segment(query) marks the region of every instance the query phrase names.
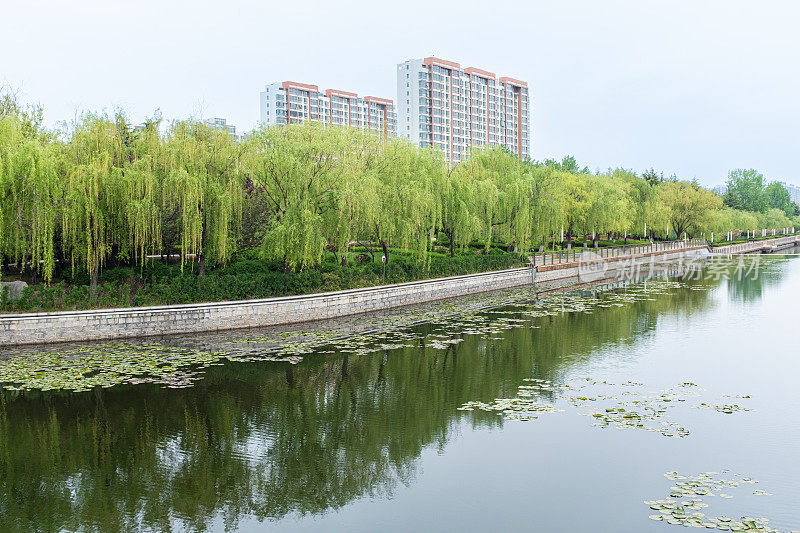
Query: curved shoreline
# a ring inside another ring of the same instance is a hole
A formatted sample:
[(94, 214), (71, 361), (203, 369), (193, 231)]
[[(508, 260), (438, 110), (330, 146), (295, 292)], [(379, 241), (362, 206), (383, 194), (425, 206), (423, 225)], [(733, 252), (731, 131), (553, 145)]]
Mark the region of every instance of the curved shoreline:
[[(577, 262), (554, 265), (514, 268), (505, 270), (410, 282), (398, 284), (331, 292), (253, 300), (216, 302), (145, 307), (0, 315), (0, 346), (60, 343), (220, 331), (307, 322), (367, 313), (457, 297), (531, 285), (535, 275), (536, 283), (567, 279), (567, 286), (580, 283), (579, 276), (585, 273)], [(690, 245), (670, 250), (599, 259), (600, 279), (612, 276), (621, 270), (650, 263), (696, 257), (709, 253), (706, 246)]]

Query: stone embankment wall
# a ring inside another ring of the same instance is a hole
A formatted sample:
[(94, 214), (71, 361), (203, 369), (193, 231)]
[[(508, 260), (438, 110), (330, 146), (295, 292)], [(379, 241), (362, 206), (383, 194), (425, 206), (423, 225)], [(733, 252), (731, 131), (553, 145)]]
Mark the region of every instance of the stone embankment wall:
[(370, 312), (470, 294), (510, 288), (532, 283), (531, 268), (524, 267), (501, 271), (376, 287), (299, 296), (227, 302), (64, 312), (0, 315), (0, 346), (7, 345), (92, 340), (184, 333), (275, 325), (323, 319)]
[(549, 265), (537, 267), (536, 282), (542, 283), (570, 278), (577, 278), (579, 282), (584, 283), (634, 274), (636, 270), (651, 264), (684, 259), (693, 259), (708, 254), (707, 246), (689, 246), (685, 248), (616, 256), (605, 258), (597, 258), (593, 261), (584, 260), (578, 263), (568, 263)]
[(717, 246), (713, 248), (712, 253), (717, 254), (729, 254), (733, 255), (764, 252), (764, 253), (770, 253), (800, 245), (800, 235), (790, 235), (792, 236), (782, 237), (760, 241), (753, 241), (731, 245)]
[[(11, 345), (81, 341), (175, 334), (277, 325), (317, 320), (371, 312), (443, 299), (517, 287), (531, 284), (534, 275), (530, 267), (524, 267), (500, 271), (368, 288), (299, 296), (228, 302), (63, 312), (0, 315), (0, 346)], [(612, 276), (622, 268), (691, 256), (704, 252), (706, 247), (690, 247), (684, 249), (600, 259), (588, 275), (596, 280)], [(565, 263), (536, 267), (536, 283), (583, 277), (585, 264)]]

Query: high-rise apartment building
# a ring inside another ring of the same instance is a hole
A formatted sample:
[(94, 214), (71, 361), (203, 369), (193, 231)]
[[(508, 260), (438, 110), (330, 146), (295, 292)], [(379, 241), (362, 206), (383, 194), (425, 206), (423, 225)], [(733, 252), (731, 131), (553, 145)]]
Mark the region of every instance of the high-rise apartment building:
[(800, 187), (786, 182), (780, 182), (788, 192), (790, 196), (792, 202), (796, 203), (796, 204), (800, 205)]
[(248, 135), (245, 133), (237, 134), (236, 126), (229, 124), (225, 118), (208, 118), (203, 121), (204, 124), (212, 129), (226, 132), (232, 136), (236, 142), (242, 142)]
[(331, 89), (322, 91), (315, 85), (287, 81), (267, 85), (260, 95), (261, 122), (267, 125), (290, 124), (299, 123), (310, 120), (320, 122), (327, 125), (340, 125), (372, 130), (383, 134), (385, 138), (396, 135), (396, 116), (393, 100), (368, 96), (360, 97), (355, 93)]
[(443, 151), (451, 163), (461, 161), (472, 147), (477, 147), (503, 145), (524, 160), (530, 157), (529, 96), (527, 83), (508, 77), (496, 77), (493, 73), (473, 67), (462, 68), (458, 63), (431, 57), (403, 62), (397, 66), (398, 134), (423, 147), (433, 147)]

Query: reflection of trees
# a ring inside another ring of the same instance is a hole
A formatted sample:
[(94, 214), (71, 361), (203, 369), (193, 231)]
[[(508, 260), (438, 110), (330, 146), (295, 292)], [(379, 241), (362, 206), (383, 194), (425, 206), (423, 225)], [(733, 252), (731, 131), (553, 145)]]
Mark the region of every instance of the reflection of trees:
[[(645, 338), (661, 314), (702, 308), (709, 301), (706, 291), (687, 291), (589, 314), (565, 314), (531, 320), (541, 328), (520, 327), (506, 331), (504, 340), (492, 341), (477, 335), (463, 335), (464, 341), (445, 350), (431, 348), (421, 339), (412, 347), (363, 355), (314, 355), (295, 366), (276, 363), (229, 364), (209, 369), (206, 379), (190, 389), (167, 390), (152, 386), (124, 387), (78, 395), (4, 394), (0, 408), (0, 530), (40, 530), (77, 529), (126, 530), (147, 527), (165, 531), (177, 520), (190, 528), (203, 529), (218, 515), (231, 527), (245, 514), (274, 519), (292, 513), (317, 513), (342, 506), (360, 496), (390, 494), (396, 485), (413, 481), (416, 461), (425, 446), (443, 447), (456, 430), (462, 416), (481, 424), (502, 424), (500, 416), (456, 411), (463, 402), (512, 395), (525, 377), (555, 378), (572, 363), (586, 359), (607, 343), (632, 343)], [(420, 332), (435, 332), (436, 326), (422, 325)]]
[[(783, 267), (779, 263), (783, 263), (787, 260), (774, 257), (756, 255), (734, 259), (728, 271), (727, 292), (730, 299), (744, 303), (759, 300), (763, 297), (766, 288), (777, 286), (784, 278), (784, 274), (780, 271)], [(772, 264), (767, 269), (763, 266)]]

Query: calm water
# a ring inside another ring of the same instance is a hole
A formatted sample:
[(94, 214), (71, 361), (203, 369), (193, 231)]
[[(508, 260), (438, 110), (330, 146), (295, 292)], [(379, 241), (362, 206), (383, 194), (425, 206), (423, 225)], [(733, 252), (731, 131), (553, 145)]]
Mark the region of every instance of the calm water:
[[(79, 393), (4, 392), (0, 406), (0, 531), (117, 530), (368, 531), (671, 531), (681, 527), (647, 519), (654, 512), (641, 502), (668, 497), (672, 483), (663, 474), (671, 470), (689, 475), (727, 469), (760, 482), (730, 490), (734, 498), (707, 497), (709, 515), (766, 517), (781, 532), (800, 528), (800, 355), (797, 350), (800, 258), (771, 258), (762, 263), (758, 277), (649, 282), (648, 293), (638, 284), (593, 298), (590, 313), (573, 299), (547, 312), (523, 303), (396, 331), (396, 343), (377, 350), (324, 347), (293, 365), (284, 361), (238, 362), (211, 367), (191, 388), (172, 389), (153, 384), (125, 385)], [(682, 438), (667, 437), (658, 432), (593, 426), (590, 411), (605, 413), (605, 402), (574, 400), (575, 396), (607, 397), (609, 402), (631, 400), (685, 383), (667, 418), (690, 433)], [(458, 410), (467, 402), (512, 398), (534, 378), (553, 382), (540, 393), (541, 403), (562, 409), (529, 421), (505, 420), (503, 413)], [(742, 405), (751, 410), (729, 414), (692, 407), (701, 403)], [(772, 496), (753, 496), (753, 488), (767, 490)]]

